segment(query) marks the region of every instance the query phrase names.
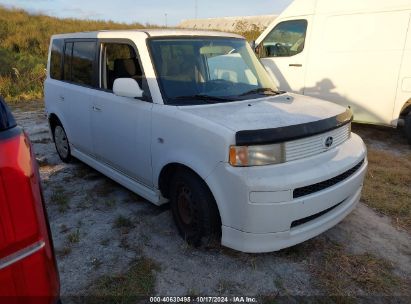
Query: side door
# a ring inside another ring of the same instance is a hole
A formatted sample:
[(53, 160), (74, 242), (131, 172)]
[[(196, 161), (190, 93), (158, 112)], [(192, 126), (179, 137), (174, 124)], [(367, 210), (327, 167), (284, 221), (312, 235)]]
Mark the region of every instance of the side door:
[(303, 17), (305, 18), (281, 21), (262, 39), (257, 48), (261, 61), (275, 81), (279, 89), (304, 94), (304, 88), (306, 65), (308, 50), (307, 45), (308, 27), (311, 17)]
[(407, 36), (403, 53), (400, 74), (398, 80), (397, 91), (394, 111), (392, 119), (392, 125), (396, 126), (398, 122), (398, 118), (406, 108), (411, 107), (411, 13), (409, 16), (410, 20), (409, 22)]
[[(133, 42), (126, 40), (108, 40), (99, 40), (100, 90), (96, 91), (91, 113), (93, 151), (98, 160), (127, 176), (147, 186), (152, 187), (151, 146), (151, 116), (152, 104), (149, 90), (137, 49)], [(143, 98), (139, 99), (116, 96), (113, 92), (113, 83), (118, 78), (133, 78), (145, 92)]]
[(97, 39), (77, 39), (75, 40), (65, 40), (63, 67), (63, 80), (65, 84), (63, 89), (59, 98), (65, 113), (65, 129), (71, 145), (76, 149), (86, 154), (92, 154), (93, 150), (90, 117), (92, 103), (96, 89), (98, 85), (98, 79), (96, 75), (98, 68), (96, 60), (97, 48)]

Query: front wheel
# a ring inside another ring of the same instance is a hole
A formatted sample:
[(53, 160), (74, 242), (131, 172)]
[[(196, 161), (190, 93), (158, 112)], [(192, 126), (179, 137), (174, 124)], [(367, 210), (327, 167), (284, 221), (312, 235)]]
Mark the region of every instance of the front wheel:
[(61, 160), (66, 163), (70, 162), (71, 158), (71, 152), (69, 143), (68, 138), (64, 129), (62, 125), (61, 124), (57, 124), (54, 129), (53, 132), (54, 141), (57, 152)]
[(221, 235), (221, 222), (216, 203), (210, 191), (204, 181), (191, 171), (185, 170), (176, 172), (171, 182), (170, 197), (172, 214), (180, 234), (190, 245), (197, 246), (205, 245)]
[(411, 111), (405, 118), (405, 133), (409, 144), (411, 144)]

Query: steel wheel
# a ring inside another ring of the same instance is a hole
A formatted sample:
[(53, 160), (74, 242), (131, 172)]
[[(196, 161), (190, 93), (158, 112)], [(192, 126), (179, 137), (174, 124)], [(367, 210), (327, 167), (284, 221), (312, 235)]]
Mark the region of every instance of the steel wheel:
[(193, 212), (191, 207), (193, 203), (192, 200), (191, 191), (186, 185), (182, 185), (184, 186), (181, 186), (178, 192), (177, 203), (178, 208), (178, 212), (183, 223), (188, 226), (192, 224), (193, 220)]
[(186, 170), (179, 170), (174, 175), (171, 181), (170, 188), (170, 193), (171, 209), (176, 225), (181, 236), (185, 240), (190, 244), (196, 246), (206, 245), (216, 238), (220, 240), (221, 234), (221, 222), (216, 203), (210, 191), (202, 179), (193, 172)]
[(54, 138), (56, 149), (62, 161), (67, 162), (69, 161), (71, 157), (71, 153), (68, 139), (66, 133), (64, 129), (61, 125), (57, 125), (54, 130), (53, 135), (54, 133)]
[(411, 145), (411, 111), (405, 118), (405, 134), (407, 138), (409, 144)]

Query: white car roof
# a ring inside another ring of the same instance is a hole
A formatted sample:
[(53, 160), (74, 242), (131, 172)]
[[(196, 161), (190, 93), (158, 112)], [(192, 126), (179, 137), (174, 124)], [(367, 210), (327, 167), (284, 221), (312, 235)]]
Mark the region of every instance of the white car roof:
[(134, 30), (108, 30), (89, 32), (84, 32), (61, 34), (53, 35), (52, 39), (61, 38), (119, 38), (121, 35), (123, 39), (133, 35), (133, 33), (145, 33), (149, 37), (161, 37), (184, 36), (192, 37), (199, 36), (216, 37), (239, 38), (243, 39), (245, 38), (237, 34), (215, 31), (190, 30), (182, 29), (138, 29)]

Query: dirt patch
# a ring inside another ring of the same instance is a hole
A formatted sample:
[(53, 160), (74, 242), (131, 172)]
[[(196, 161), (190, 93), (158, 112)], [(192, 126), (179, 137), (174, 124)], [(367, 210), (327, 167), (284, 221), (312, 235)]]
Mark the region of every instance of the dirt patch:
[[(176, 296), (197, 295), (222, 295), (266, 296), (267, 303), (274, 303), (278, 296), (327, 295), (332, 292), (343, 295), (386, 294), (402, 291), (379, 281), (375, 278), (396, 282), (409, 279), (411, 275), (411, 242), (410, 235), (393, 227), (390, 218), (379, 214), (362, 204), (340, 224), (324, 234), (304, 244), (276, 253), (254, 255), (241, 253), (217, 245), (204, 249), (191, 248), (179, 237), (168, 206), (156, 207), (78, 161), (64, 165), (58, 158), (53, 143), (49, 141), (48, 129), (41, 107), (36, 108), (32, 106), (25, 110), (15, 109), (16, 119), (30, 134), (36, 155), (41, 165), (40, 172), (56, 251), (62, 286), (62, 297), (91, 294), (133, 296), (141, 287), (141, 293)], [(406, 150), (400, 145), (397, 152), (392, 151), (389, 144), (379, 143), (378, 138), (372, 137), (370, 145), (376, 149), (403, 156)], [(322, 276), (329, 271), (337, 272), (343, 269), (355, 270), (354, 277)], [(339, 287), (336, 291), (324, 287), (332, 284), (333, 279)], [(361, 276), (368, 276), (366, 282), (361, 281)], [(363, 133), (368, 133), (366, 127), (361, 127)]]

